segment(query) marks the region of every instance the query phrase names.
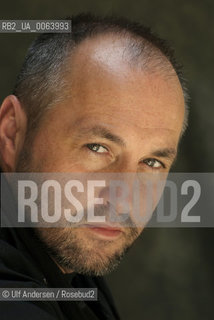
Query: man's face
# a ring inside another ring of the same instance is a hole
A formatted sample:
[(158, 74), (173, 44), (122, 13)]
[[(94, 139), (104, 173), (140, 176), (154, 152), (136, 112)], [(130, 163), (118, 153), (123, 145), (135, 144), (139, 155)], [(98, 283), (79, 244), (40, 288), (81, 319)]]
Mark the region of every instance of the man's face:
[[(168, 172), (175, 156), (184, 118), (184, 101), (181, 87), (176, 76), (169, 76), (158, 69), (145, 71), (130, 67), (128, 63), (123, 61), (121, 53), (123, 49), (123, 43), (119, 41), (113, 41), (110, 37), (106, 37), (101, 40), (96, 39), (83, 42), (77, 50), (72, 59), (71, 71), (68, 80), (70, 84), (70, 94), (66, 95), (64, 101), (47, 111), (29, 151), (31, 155), (28, 160), (27, 166), (19, 162), (17, 171), (47, 172), (103, 172), (132, 172), (153, 173)], [(141, 232), (143, 228), (124, 228), (116, 235), (105, 234), (92, 228), (83, 228), (42, 228), (37, 231), (57, 263), (68, 272), (73, 270), (78, 272), (101, 275), (113, 269), (124, 254)], [(108, 196), (103, 191), (103, 197), (107, 204)]]

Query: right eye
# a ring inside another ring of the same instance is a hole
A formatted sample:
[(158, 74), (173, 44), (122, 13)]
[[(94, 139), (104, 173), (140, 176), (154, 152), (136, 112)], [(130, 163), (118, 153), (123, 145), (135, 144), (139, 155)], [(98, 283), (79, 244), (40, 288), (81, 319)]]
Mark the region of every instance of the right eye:
[(108, 152), (107, 148), (101, 145), (96, 143), (91, 143), (93, 144), (87, 144), (86, 147), (90, 150), (97, 153), (108, 153)]

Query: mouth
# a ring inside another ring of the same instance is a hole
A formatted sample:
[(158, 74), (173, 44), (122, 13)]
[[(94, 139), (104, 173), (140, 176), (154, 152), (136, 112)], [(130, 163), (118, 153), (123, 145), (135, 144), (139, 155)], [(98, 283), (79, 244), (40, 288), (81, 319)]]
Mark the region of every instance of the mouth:
[(100, 237), (108, 239), (113, 239), (119, 237), (123, 232), (121, 228), (116, 226), (114, 227), (107, 224), (85, 224), (80, 226), (88, 229), (86, 230), (88, 230), (94, 234), (95, 234)]

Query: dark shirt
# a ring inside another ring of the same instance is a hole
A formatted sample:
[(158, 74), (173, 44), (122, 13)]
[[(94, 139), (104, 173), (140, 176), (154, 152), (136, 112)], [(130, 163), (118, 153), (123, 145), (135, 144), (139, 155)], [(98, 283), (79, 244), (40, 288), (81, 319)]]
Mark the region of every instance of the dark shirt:
[[(11, 320), (16, 319), (25, 320), (64, 320), (68, 319), (73, 320), (88, 320), (107, 319), (111, 320), (120, 319), (116, 309), (110, 292), (103, 277), (92, 277), (81, 275), (76, 273), (64, 274), (50, 257), (46, 251), (44, 246), (34, 233), (33, 228), (5, 228), (0, 227), (0, 288), (44, 288), (97, 288), (98, 294), (98, 301), (53, 301), (49, 300), (43, 301), (0, 301), (0, 320)], [(11, 201), (10, 205), (6, 209), (2, 206), (0, 210), (14, 210), (13, 201)]]

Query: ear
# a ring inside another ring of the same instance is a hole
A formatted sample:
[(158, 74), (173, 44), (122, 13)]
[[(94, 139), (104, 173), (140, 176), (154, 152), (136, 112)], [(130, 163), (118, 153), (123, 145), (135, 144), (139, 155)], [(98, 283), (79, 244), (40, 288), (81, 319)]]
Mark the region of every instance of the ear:
[(4, 100), (1, 106), (0, 111), (0, 154), (2, 170), (7, 172), (11, 172), (15, 171), (16, 165), (19, 155), (19, 154), (22, 149), (24, 142), (27, 124), (27, 120), (26, 115), (22, 107), (20, 102), (17, 97), (13, 95), (8, 95)]

